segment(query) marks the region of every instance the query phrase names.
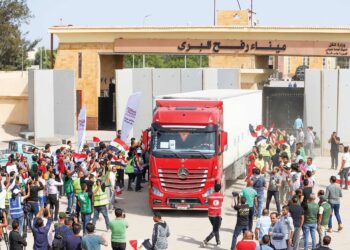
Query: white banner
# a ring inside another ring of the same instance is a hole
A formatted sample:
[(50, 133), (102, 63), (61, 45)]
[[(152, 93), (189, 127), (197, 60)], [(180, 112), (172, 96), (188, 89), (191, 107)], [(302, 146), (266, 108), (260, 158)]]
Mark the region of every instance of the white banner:
[(82, 107), (79, 114), (78, 119), (78, 141), (77, 148), (79, 153), (82, 151), (85, 140), (86, 128), (86, 108), (84, 107)]
[(137, 112), (138, 108), (140, 102), (141, 92), (138, 92), (133, 94), (129, 97), (123, 119), (121, 137), (121, 141), (122, 139), (125, 143), (126, 142), (130, 133), (131, 129), (132, 129), (135, 122)]

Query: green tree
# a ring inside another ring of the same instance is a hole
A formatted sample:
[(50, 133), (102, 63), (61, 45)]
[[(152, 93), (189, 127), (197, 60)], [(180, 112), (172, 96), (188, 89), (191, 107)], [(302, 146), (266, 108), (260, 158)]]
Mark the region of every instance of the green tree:
[[(51, 67), (50, 56), (50, 52), (52, 52), (48, 49), (43, 48), (45, 47), (40, 47), (36, 53), (35, 54), (35, 58), (33, 64), (36, 65), (43, 66), (40, 68), (45, 69), (50, 69)], [(53, 64), (54, 64), (57, 52), (55, 49), (53, 52)]]
[(26, 39), (25, 37), (27, 33), (21, 31), (21, 24), (28, 24), (32, 16), (25, 0), (0, 0), (0, 70), (16, 70), (25, 69), (30, 63), (27, 59), (27, 53), (31, 50), (38, 44), (39, 40), (36, 40), (32, 42)]
[[(145, 67), (162, 68), (185, 68), (185, 64), (188, 69), (189, 68), (208, 67), (208, 55), (186, 55), (186, 64), (184, 55), (145, 55)], [(124, 68), (143, 68), (143, 55), (124, 55)]]

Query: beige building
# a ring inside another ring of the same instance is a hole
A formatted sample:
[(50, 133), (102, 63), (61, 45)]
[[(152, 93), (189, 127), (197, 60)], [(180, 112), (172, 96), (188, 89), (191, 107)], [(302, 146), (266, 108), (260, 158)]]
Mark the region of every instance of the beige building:
[(49, 32), (59, 39), (59, 43), (55, 66), (55, 69), (73, 69), (75, 73), (78, 100), (87, 107), (87, 129), (98, 129), (99, 116), (98, 111), (98, 99), (114, 77), (114, 70), (123, 68), (123, 54), (152, 54), (209, 55), (209, 67), (233, 67), (242, 69), (242, 88), (256, 88), (258, 83), (267, 78), (277, 70), (283, 72), (283, 76), (287, 78), (291, 77), (298, 66), (305, 64), (317, 68), (333, 68), (335, 64), (335, 57), (347, 57), (350, 38), (350, 28), (284, 27), (249, 27), (249, 15), (247, 11), (220, 11), (217, 17), (218, 23), (216, 27), (116, 27), (93, 27), (55, 26), (49, 28)]

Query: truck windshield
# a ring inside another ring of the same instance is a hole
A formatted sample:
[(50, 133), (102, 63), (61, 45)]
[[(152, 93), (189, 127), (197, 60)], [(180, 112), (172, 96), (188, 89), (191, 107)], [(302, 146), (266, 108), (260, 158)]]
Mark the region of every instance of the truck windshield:
[(215, 154), (216, 150), (216, 133), (212, 132), (180, 131), (154, 131), (152, 138), (152, 153), (156, 156), (160, 156), (169, 157), (170, 155), (173, 157), (180, 157), (203, 158), (210, 158)]

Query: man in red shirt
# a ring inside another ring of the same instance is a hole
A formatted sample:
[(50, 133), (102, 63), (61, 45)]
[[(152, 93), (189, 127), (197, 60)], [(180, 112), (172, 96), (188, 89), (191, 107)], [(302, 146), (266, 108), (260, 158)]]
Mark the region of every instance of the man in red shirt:
[(244, 236), (243, 234), (243, 239), (237, 243), (235, 250), (255, 250), (256, 248), (256, 244), (253, 240), (253, 233), (250, 231), (245, 231)]
[(222, 219), (221, 214), (221, 210), (224, 197), (224, 195), (220, 193), (221, 188), (221, 184), (216, 184), (214, 187), (214, 193), (210, 194), (208, 197), (208, 203), (209, 207), (208, 210), (208, 214), (210, 222), (211, 223), (213, 228), (211, 233), (206, 238), (203, 242), (202, 245), (203, 247), (207, 245), (210, 240), (215, 236), (216, 241), (218, 246), (221, 244), (220, 240), (219, 231), (221, 224)]

